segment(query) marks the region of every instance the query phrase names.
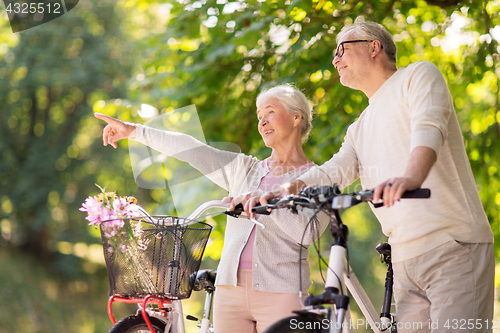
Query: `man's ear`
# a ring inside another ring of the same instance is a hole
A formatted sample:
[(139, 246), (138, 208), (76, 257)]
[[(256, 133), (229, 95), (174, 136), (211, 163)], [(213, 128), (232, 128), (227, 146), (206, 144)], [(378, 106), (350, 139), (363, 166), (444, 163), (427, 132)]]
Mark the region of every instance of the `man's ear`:
[(382, 52), (382, 46), (379, 40), (374, 40), (371, 45), (371, 56), (374, 57)]

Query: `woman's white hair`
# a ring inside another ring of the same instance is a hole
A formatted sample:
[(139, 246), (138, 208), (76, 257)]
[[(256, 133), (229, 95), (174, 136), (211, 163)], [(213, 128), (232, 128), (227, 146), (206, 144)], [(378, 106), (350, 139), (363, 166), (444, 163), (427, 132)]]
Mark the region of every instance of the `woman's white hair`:
[(309, 137), (312, 127), (313, 108), (303, 93), (291, 84), (281, 84), (262, 91), (258, 96), (256, 100), (257, 107), (260, 103), (260, 102), (268, 98), (273, 97), (283, 104), (286, 109), (293, 115), (298, 114), (302, 116), (302, 124), (301, 128), (302, 142), (306, 142)]

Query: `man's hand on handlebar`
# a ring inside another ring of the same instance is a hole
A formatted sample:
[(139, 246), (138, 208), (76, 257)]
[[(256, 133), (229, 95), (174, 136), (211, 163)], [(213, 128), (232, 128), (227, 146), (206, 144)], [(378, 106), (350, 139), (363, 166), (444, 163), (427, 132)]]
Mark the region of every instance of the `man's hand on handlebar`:
[(378, 201), (383, 197), (384, 206), (390, 207), (397, 201), (400, 199), (405, 191), (414, 190), (420, 188), (427, 176), (432, 166), (435, 162), (437, 158), (436, 152), (431, 148), (424, 146), (418, 146), (413, 149), (410, 156), (406, 170), (403, 177), (394, 178), (390, 179), (376, 187), (374, 190), (374, 202)]
[(416, 179), (412, 177), (399, 177), (397, 178), (392, 178), (384, 182), (376, 187), (373, 192), (373, 202), (375, 203), (379, 202), (382, 198), (385, 207), (391, 207), (395, 202), (400, 200), (404, 192), (414, 190), (420, 188), (421, 184), (420, 180)]

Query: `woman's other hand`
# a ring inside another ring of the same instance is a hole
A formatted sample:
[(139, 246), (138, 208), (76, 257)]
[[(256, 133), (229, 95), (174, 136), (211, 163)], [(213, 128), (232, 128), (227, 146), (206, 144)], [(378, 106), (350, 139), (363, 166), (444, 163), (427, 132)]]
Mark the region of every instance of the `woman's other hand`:
[(110, 117), (100, 113), (94, 113), (94, 116), (99, 119), (103, 120), (107, 122), (107, 124), (103, 130), (103, 145), (106, 146), (109, 144), (115, 148), (117, 148), (117, 141), (124, 139), (129, 138), (135, 129), (135, 125), (132, 123), (124, 122), (120, 120)]
[(251, 211), (247, 209), (249, 206), (250, 201), (251, 202), (253, 206), (259, 200), (260, 196), (264, 194), (264, 192), (260, 190), (256, 190), (256, 191), (247, 192), (235, 197), (226, 197), (222, 199), (222, 203), (226, 203), (230, 202), (230, 205), (228, 209), (229, 211), (233, 211), (238, 204), (242, 204), (243, 208), (244, 206), (245, 213), (247, 216), (251, 216)]
[(237, 205), (240, 204), (245, 205), (249, 199), (253, 197), (258, 196), (264, 193), (265, 192), (257, 190), (250, 192), (244, 193), (235, 197), (227, 197), (221, 200), (224, 203), (230, 202), (230, 205), (228, 210), (230, 211), (234, 210)]
[(244, 210), (250, 217), (255, 218), (255, 213), (251, 211), (255, 206), (260, 205), (264, 206), (268, 204), (268, 200), (275, 198), (281, 198), (286, 196), (289, 194), (286, 190), (283, 185), (272, 191), (266, 192), (262, 192), (259, 194), (251, 196), (246, 202), (244, 206)]

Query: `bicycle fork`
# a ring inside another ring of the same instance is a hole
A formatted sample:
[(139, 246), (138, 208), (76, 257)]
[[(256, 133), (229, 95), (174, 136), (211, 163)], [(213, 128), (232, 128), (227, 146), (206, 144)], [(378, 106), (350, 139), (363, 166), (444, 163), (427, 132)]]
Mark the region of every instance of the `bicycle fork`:
[(338, 243), (331, 246), (329, 261), (329, 268), (328, 268), (325, 286), (325, 291), (330, 289), (335, 292), (337, 297), (331, 297), (336, 307), (336, 315), (333, 319), (334, 313), (331, 314), (332, 318), (330, 318), (330, 333), (340, 333), (344, 324), (348, 307), (349, 299), (347, 295), (347, 291), (345, 285), (345, 273), (347, 269), (346, 254), (346, 248)]
[(204, 333), (209, 332), (210, 323), (210, 319), (209, 318), (211, 310), (212, 300), (213, 293), (207, 291), (206, 295), (204, 311), (202, 320), (201, 321), (201, 326), (199, 332), (200, 333)]
[(331, 247), (329, 262), (329, 265), (326, 278), (325, 289), (322, 294), (315, 296), (307, 296), (305, 300), (305, 306), (310, 307), (320, 306), (323, 304), (330, 304), (335, 305), (336, 311), (328, 311), (327, 317), (329, 322), (329, 333), (341, 333), (344, 326), (345, 319), (349, 320), (350, 318), (348, 310), (349, 298), (347, 295), (347, 290), (344, 283), (344, 278), (347, 267), (347, 263), (345, 259), (346, 249), (344, 246), (336, 244)]

